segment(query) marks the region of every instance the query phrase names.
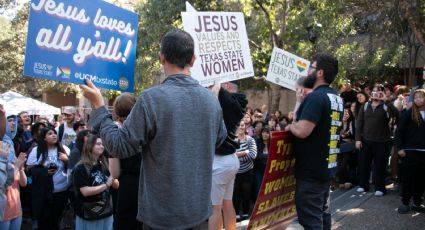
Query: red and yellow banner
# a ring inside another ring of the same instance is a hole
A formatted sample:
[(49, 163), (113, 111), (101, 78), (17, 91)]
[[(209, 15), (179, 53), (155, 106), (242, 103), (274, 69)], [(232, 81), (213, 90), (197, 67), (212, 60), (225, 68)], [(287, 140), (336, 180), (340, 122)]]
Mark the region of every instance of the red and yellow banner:
[(295, 199), (295, 184), (296, 182), (294, 174), (295, 168), (295, 160), (292, 147), (292, 135), (288, 132), (272, 132), (269, 153), (269, 157), (262, 183), (261, 188), (248, 225), (248, 230), (255, 229), (285, 229), (293, 220), (296, 216)]

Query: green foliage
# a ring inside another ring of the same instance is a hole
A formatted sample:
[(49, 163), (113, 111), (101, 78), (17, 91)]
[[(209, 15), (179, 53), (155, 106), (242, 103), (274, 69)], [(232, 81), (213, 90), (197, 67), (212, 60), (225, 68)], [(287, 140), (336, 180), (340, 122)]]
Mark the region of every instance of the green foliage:
[(42, 92), (50, 89), (57, 90), (64, 92), (77, 92), (77, 87), (76, 85), (46, 80), (31, 78), (23, 76), (23, 67), (25, 52), (26, 38), (28, 22), (28, 11), (29, 13), (28, 3), (23, 6), (19, 11), (14, 8), (15, 4), (15, 1), (2, 1), (0, 6), (3, 6), (2, 10), (6, 8), (13, 10), (16, 10), (16, 16), (10, 21), (3, 17), (0, 17), (0, 50), (3, 50), (0, 53), (0, 80), (2, 84), (0, 86), (0, 92), (4, 92), (8, 90), (16, 91), (30, 96), (41, 97)]
[[(198, 11), (240, 11), (244, 13), (253, 63), (256, 77), (266, 76), (273, 44), (277, 44), (281, 48), (310, 60), (316, 52), (329, 52), (338, 58), (340, 66), (337, 82), (338, 84), (348, 79), (363, 82), (388, 80), (389, 76), (395, 75), (409, 57), (410, 45), (406, 40), (408, 25), (401, 15), (396, 0), (298, 0), (227, 0), (207, 1), (195, 0), (190, 2)], [(136, 93), (156, 83), (161, 72), (158, 58), (160, 39), (169, 29), (182, 28), (181, 12), (185, 10), (185, 2), (180, 0), (163, 1), (159, 0), (113, 0), (114, 4), (133, 8), (139, 16), (136, 68)], [(28, 3), (11, 21), (0, 18), (0, 79), (2, 83), (0, 90), (15, 89), (31, 94), (35, 94), (52, 87), (59, 90), (70, 91), (76, 90), (74, 85), (22, 77), (28, 14)], [(242, 80), (242, 89), (266, 89), (271, 86), (260, 80), (251, 79)], [(11, 9), (17, 5), (15, 0), (0, 0), (0, 10)], [(415, 1), (421, 21), (425, 17), (425, 0)], [(117, 93), (107, 91), (106, 95), (113, 97)]]

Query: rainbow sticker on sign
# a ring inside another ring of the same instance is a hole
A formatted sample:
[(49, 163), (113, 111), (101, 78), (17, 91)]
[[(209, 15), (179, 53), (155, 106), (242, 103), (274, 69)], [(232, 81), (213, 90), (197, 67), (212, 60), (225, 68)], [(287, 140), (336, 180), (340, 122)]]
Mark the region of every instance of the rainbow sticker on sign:
[(296, 63), (297, 67), (297, 69), (301, 72), (305, 71), (307, 69), (307, 65), (308, 64), (304, 63), (303, 62), (298, 60)]
[(61, 67), (57, 67), (56, 75), (57, 77), (69, 79), (71, 75), (71, 70), (69, 68)]

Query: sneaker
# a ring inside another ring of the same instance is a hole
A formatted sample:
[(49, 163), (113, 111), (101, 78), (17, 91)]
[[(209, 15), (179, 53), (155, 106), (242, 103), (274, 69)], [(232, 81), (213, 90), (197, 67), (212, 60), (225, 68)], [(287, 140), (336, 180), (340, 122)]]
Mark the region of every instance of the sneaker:
[(405, 205), (403, 204), (397, 208), (399, 209), (397, 210), (399, 214), (404, 214), (408, 213), (411, 209), (409, 205)]
[(243, 214), (242, 216), (242, 220), (246, 220), (249, 219), (249, 215), (247, 214)]
[(236, 221), (239, 222), (241, 221), (241, 216), (240, 215), (236, 215)]
[(380, 191), (376, 191), (374, 195), (377, 196), (383, 196), (384, 194), (384, 193)]
[(358, 187), (356, 191), (359, 193), (361, 193), (365, 192), (365, 189), (361, 187), (359, 187), (359, 189)]
[(425, 206), (423, 205), (418, 205), (412, 204), (411, 209), (411, 210), (422, 213), (425, 213)]

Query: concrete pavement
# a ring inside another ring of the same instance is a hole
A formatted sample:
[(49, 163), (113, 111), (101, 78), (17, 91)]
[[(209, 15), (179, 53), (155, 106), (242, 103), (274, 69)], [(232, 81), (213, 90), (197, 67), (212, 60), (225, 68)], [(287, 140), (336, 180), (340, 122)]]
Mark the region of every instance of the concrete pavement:
[[(364, 193), (356, 193), (356, 187), (349, 190), (337, 190), (331, 193), (332, 230), (365, 230), (374, 229), (397, 230), (421, 230), (425, 229), (425, 214), (414, 212), (410, 212), (404, 215), (398, 214), (397, 209), (400, 204), (399, 191), (395, 191), (391, 185), (387, 186), (388, 191), (387, 195), (380, 197), (375, 197), (372, 192)], [(295, 220), (287, 229), (290, 230), (294, 230), (303, 229)], [(237, 229), (240, 230), (246, 229), (248, 221), (239, 222)]]

